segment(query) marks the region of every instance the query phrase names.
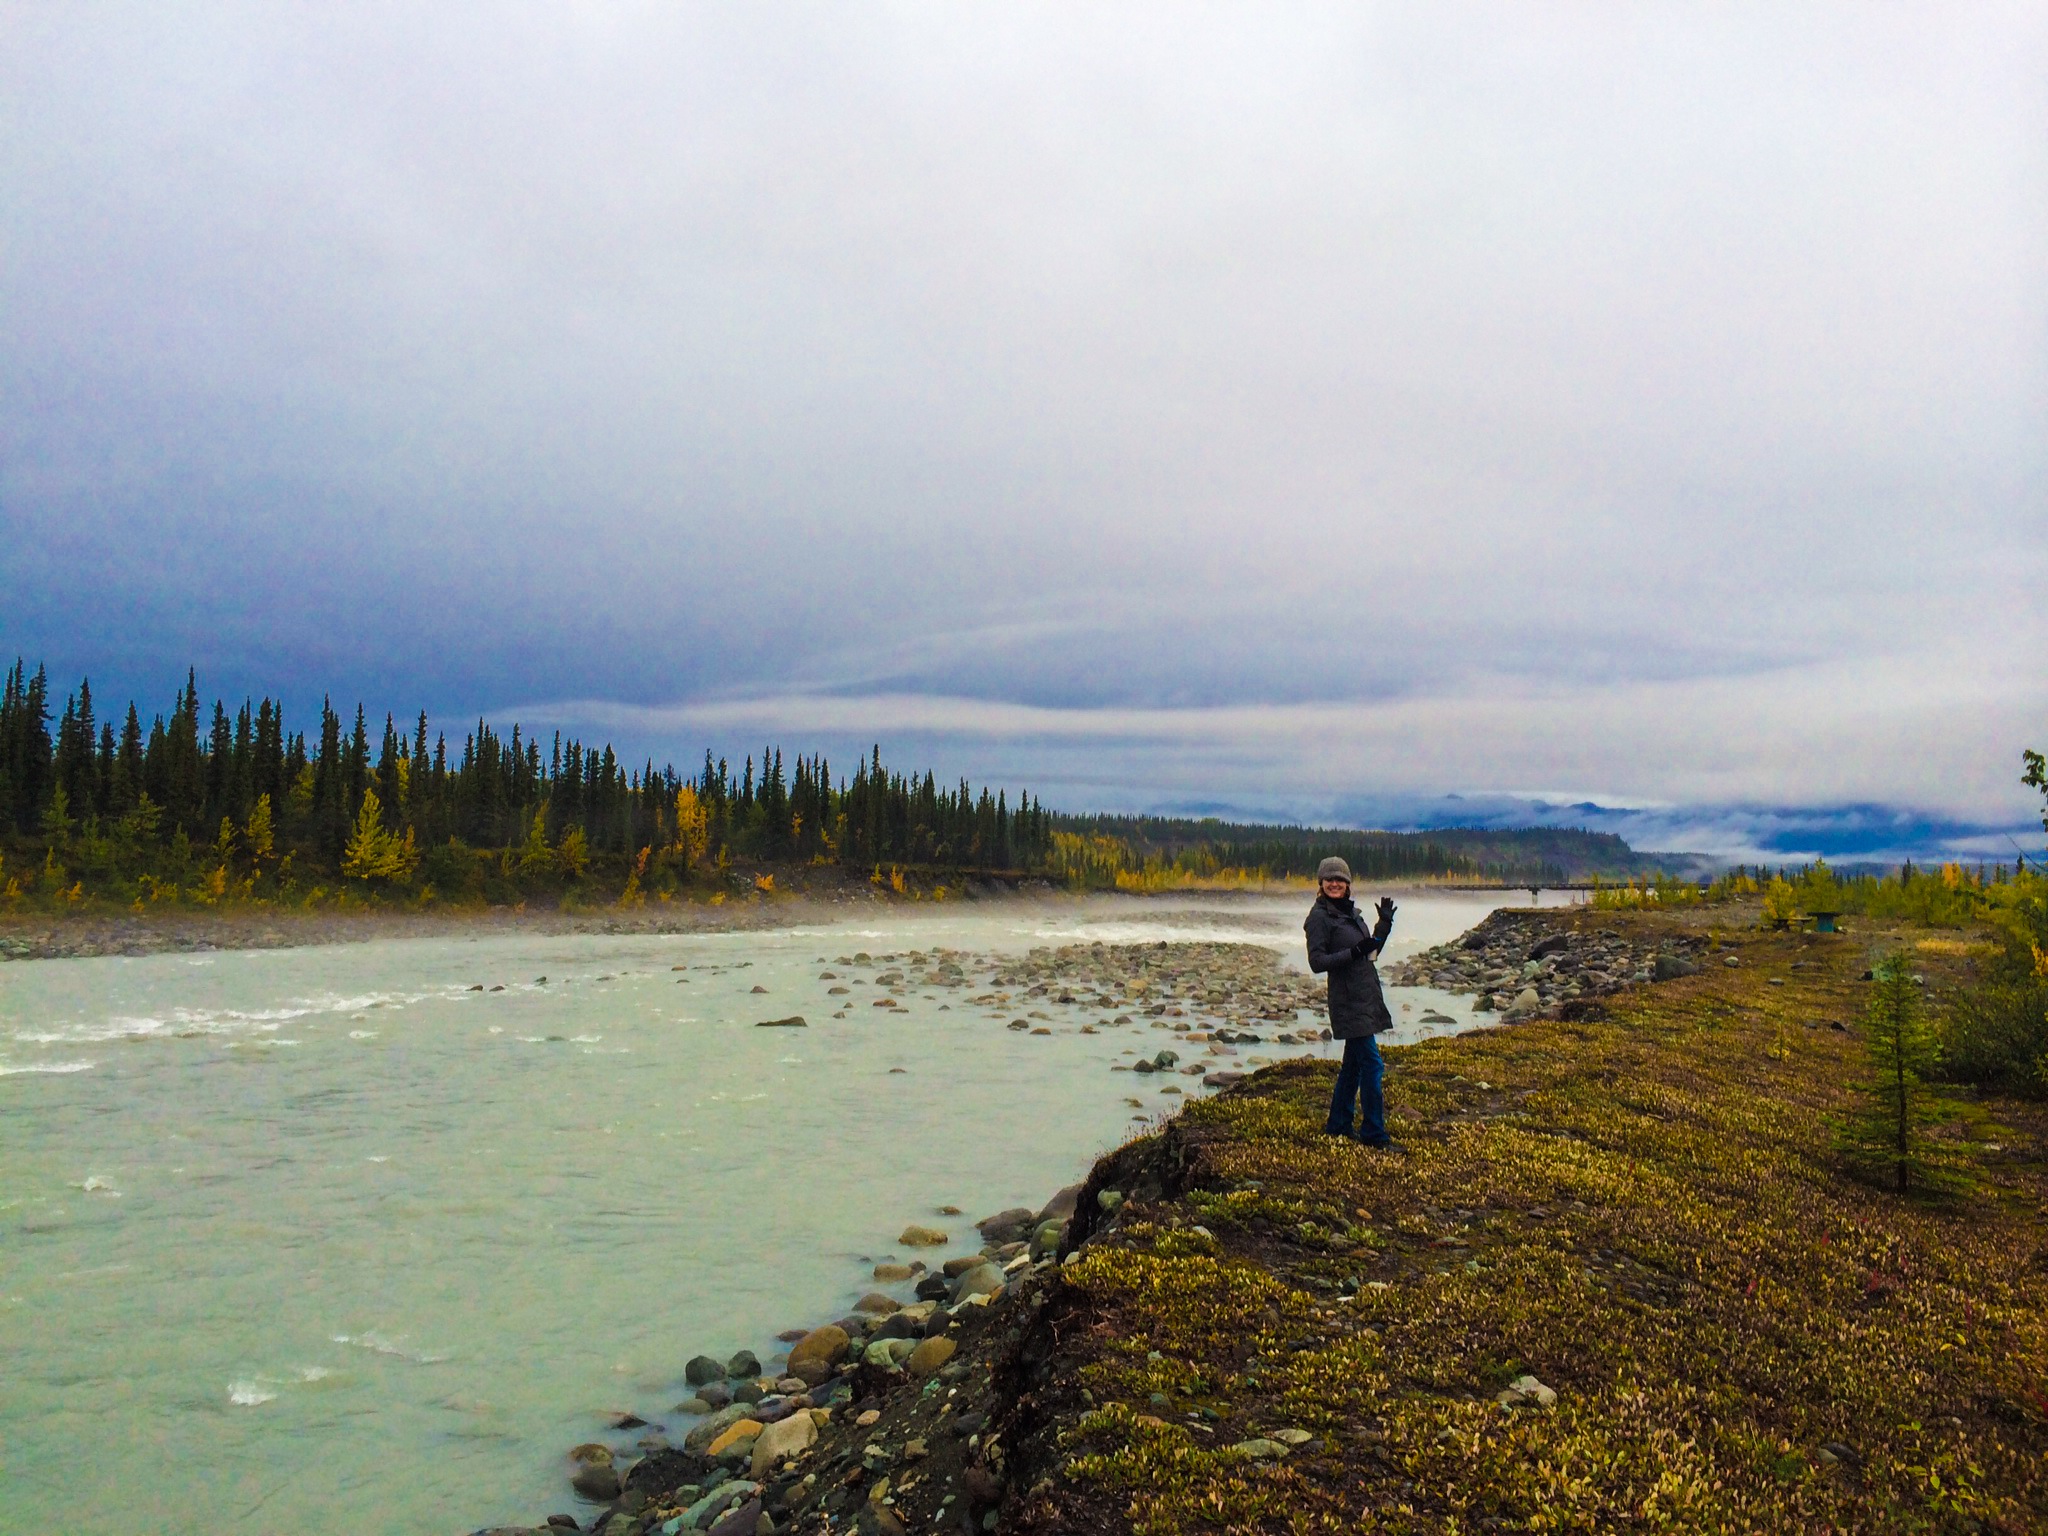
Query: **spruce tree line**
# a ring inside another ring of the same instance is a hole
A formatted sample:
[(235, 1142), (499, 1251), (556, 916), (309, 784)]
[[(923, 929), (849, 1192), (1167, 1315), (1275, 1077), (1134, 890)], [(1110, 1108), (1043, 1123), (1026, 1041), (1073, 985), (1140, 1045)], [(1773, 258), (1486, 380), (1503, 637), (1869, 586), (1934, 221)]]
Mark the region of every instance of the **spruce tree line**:
[(1322, 858), (1343, 856), (1360, 884), (1419, 877), (1445, 877), (1555, 886), (1600, 876), (1630, 875), (1654, 868), (1654, 860), (1633, 850), (1618, 835), (1565, 828), (1450, 828), (1411, 832), (1315, 828), (1296, 825), (1227, 823), (1218, 819), (1098, 814), (1054, 816), (1054, 831), (1089, 839), (1106, 838), (1125, 846), (1134, 860), (1161, 860), (1197, 876), (1228, 868), (1256, 869), (1278, 878), (1312, 876)]
[(698, 774), (622, 762), (611, 745), (594, 746), (556, 733), (546, 747), (514, 725), (508, 737), (480, 719), (453, 749), (422, 712), (404, 729), (388, 714), (375, 738), (361, 704), (347, 720), (326, 700), (314, 731), (290, 730), (282, 705), (268, 698), (203, 711), (195, 675), (146, 729), (133, 701), (116, 723), (98, 716), (88, 680), (53, 714), (47, 671), (15, 663), (0, 691), (0, 830), (15, 856), (0, 867), (0, 891), (14, 881), (185, 881), (214, 868), (227, 879), (377, 877), (388, 883), (442, 882), (443, 895), (478, 886), (478, 872), (531, 884), (542, 876), (581, 876), (591, 859), (615, 858), (637, 880), (733, 860), (907, 866), (956, 871), (1025, 872), (1044, 868), (1051, 841), (1049, 814), (1035, 798), (890, 771), (876, 750), (836, 783), (824, 756), (785, 758), (771, 746), (735, 770), (708, 752)]

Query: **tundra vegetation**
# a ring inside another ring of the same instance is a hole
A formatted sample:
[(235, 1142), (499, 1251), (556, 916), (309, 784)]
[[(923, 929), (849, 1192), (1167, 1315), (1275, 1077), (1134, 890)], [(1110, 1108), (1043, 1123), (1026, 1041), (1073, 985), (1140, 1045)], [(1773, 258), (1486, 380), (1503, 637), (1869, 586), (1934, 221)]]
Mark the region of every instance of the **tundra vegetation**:
[[(1595, 889), (1592, 904), (1597, 910), (1751, 911), (1766, 930), (1799, 930), (1824, 913), (1831, 920), (1890, 921), (1954, 933), (1954, 937), (1922, 936), (1921, 945), (1945, 945), (1972, 958), (1968, 979), (1938, 997), (1938, 1017), (1925, 1029), (1909, 1074), (2029, 1097), (2048, 1097), (2048, 880), (2021, 857), (2012, 863), (1969, 866), (1953, 861), (1927, 871), (1908, 862), (1892, 873), (1837, 874), (1823, 860), (1791, 870), (1736, 869), (1706, 884), (1653, 877)], [(2043, 830), (2048, 832), (2048, 766), (2039, 752), (2024, 752), (2021, 783), (2041, 793)], [(1897, 1062), (1873, 1070), (1899, 1075)]]
[[(1201, 1531), (2038, 1531), (2048, 1526), (2048, 1118), (2039, 1104), (1994, 1097), (1914, 1100), (1915, 1131), (1956, 1175), (1940, 1193), (1866, 1177), (1863, 1152), (1845, 1160), (1839, 1127), (1871, 1112), (1872, 1025), (1902, 1025), (1902, 1061), (1926, 1043), (1912, 1032), (1924, 992), (1947, 996), (1973, 956), (1925, 929), (1888, 921), (1851, 936), (1760, 929), (1752, 919), (1714, 937), (1716, 964), (1505, 1028), (1390, 1051), (1391, 1125), (1409, 1153), (1390, 1157), (1321, 1134), (1331, 1067), (1290, 1061), (1186, 1110), (1100, 1164), (1080, 1203), (1080, 1249), (1015, 1369), (1029, 1405), (1011, 1431), (1027, 1494), (1008, 1530)], [(1582, 911), (1552, 918), (1561, 933), (1608, 926), (1655, 950), (1701, 931), (1702, 914)], [(1901, 956), (1882, 983), (1863, 979), (1877, 948)]]

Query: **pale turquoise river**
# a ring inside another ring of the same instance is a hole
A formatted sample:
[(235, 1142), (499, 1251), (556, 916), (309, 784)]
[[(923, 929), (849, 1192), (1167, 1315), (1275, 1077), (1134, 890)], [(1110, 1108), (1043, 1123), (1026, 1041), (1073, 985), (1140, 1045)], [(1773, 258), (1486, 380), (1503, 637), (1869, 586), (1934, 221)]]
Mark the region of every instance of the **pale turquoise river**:
[[(453, 1533), (578, 1508), (562, 1455), (626, 1408), (673, 1425), (685, 1359), (750, 1347), (768, 1358), (776, 1331), (843, 1314), (908, 1221), (946, 1227), (959, 1251), (976, 1242), (971, 1218), (1046, 1199), (1132, 1130), (1127, 1032), (1079, 1033), (1092, 1014), (1040, 1000), (1055, 1032), (1033, 1037), (971, 1003), (990, 973), (977, 959), (1063, 943), (1234, 939), (1268, 945), (1299, 968), (1303, 899), (1105, 900), (900, 907), (827, 926), (715, 935), (443, 938), (262, 951), (22, 962), (0, 966), (0, 1532)], [(942, 948), (962, 954), (968, 987), (894, 989), (902, 1009), (838, 1008), (819, 973), (858, 951), (883, 959)], [(1405, 897), (1392, 957), (1453, 937), (1498, 902), (1480, 895)], [(1471, 1024), (1461, 1000), (1394, 989), (1403, 1039)], [(759, 1029), (758, 1021), (799, 1012), (807, 1029)]]

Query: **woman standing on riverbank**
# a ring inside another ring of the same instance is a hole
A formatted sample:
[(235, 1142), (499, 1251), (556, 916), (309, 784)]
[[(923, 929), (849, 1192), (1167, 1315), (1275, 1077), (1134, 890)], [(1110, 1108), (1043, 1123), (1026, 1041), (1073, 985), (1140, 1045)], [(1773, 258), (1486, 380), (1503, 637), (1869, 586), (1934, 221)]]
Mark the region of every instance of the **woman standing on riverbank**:
[[(1352, 1136), (1369, 1146), (1392, 1148), (1385, 1124), (1383, 1090), (1384, 1067), (1375, 1036), (1393, 1024), (1373, 961), (1390, 934), (1395, 908), (1391, 898), (1380, 898), (1371, 932), (1352, 899), (1349, 865), (1339, 857), (1324, 858), (1318, 869), (1320, 893), (1304, 924), (1311, 971), (1325, 975), (1332, 1036), (1345, 1044), (1326, 1129), (1331, 1134)], [(1358, 1101), (1360, 1124), (1353, 1132), (1353, 1099)]]

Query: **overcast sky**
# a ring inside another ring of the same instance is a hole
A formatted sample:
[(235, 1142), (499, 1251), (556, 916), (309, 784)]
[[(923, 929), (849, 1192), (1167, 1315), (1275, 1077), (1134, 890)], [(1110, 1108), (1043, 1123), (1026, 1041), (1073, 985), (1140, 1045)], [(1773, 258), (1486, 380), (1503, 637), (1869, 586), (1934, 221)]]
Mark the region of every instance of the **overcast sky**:
[(1396, 820), (1451, 794), (1648, 806), (1696, 845), (1752, 846), (1757, 816), (1887, 817), (1956, 834), (2031, 821), (2017, 754), (2048, 736), (2048, 12), (2038, 5), (963, 6), (0, 5), (0, 642), (110, 693), (164, 699), (191, 661), (208, 689), (572, 727), (680, 761), (766, 737), (1039, 785), (1054, 803)]

